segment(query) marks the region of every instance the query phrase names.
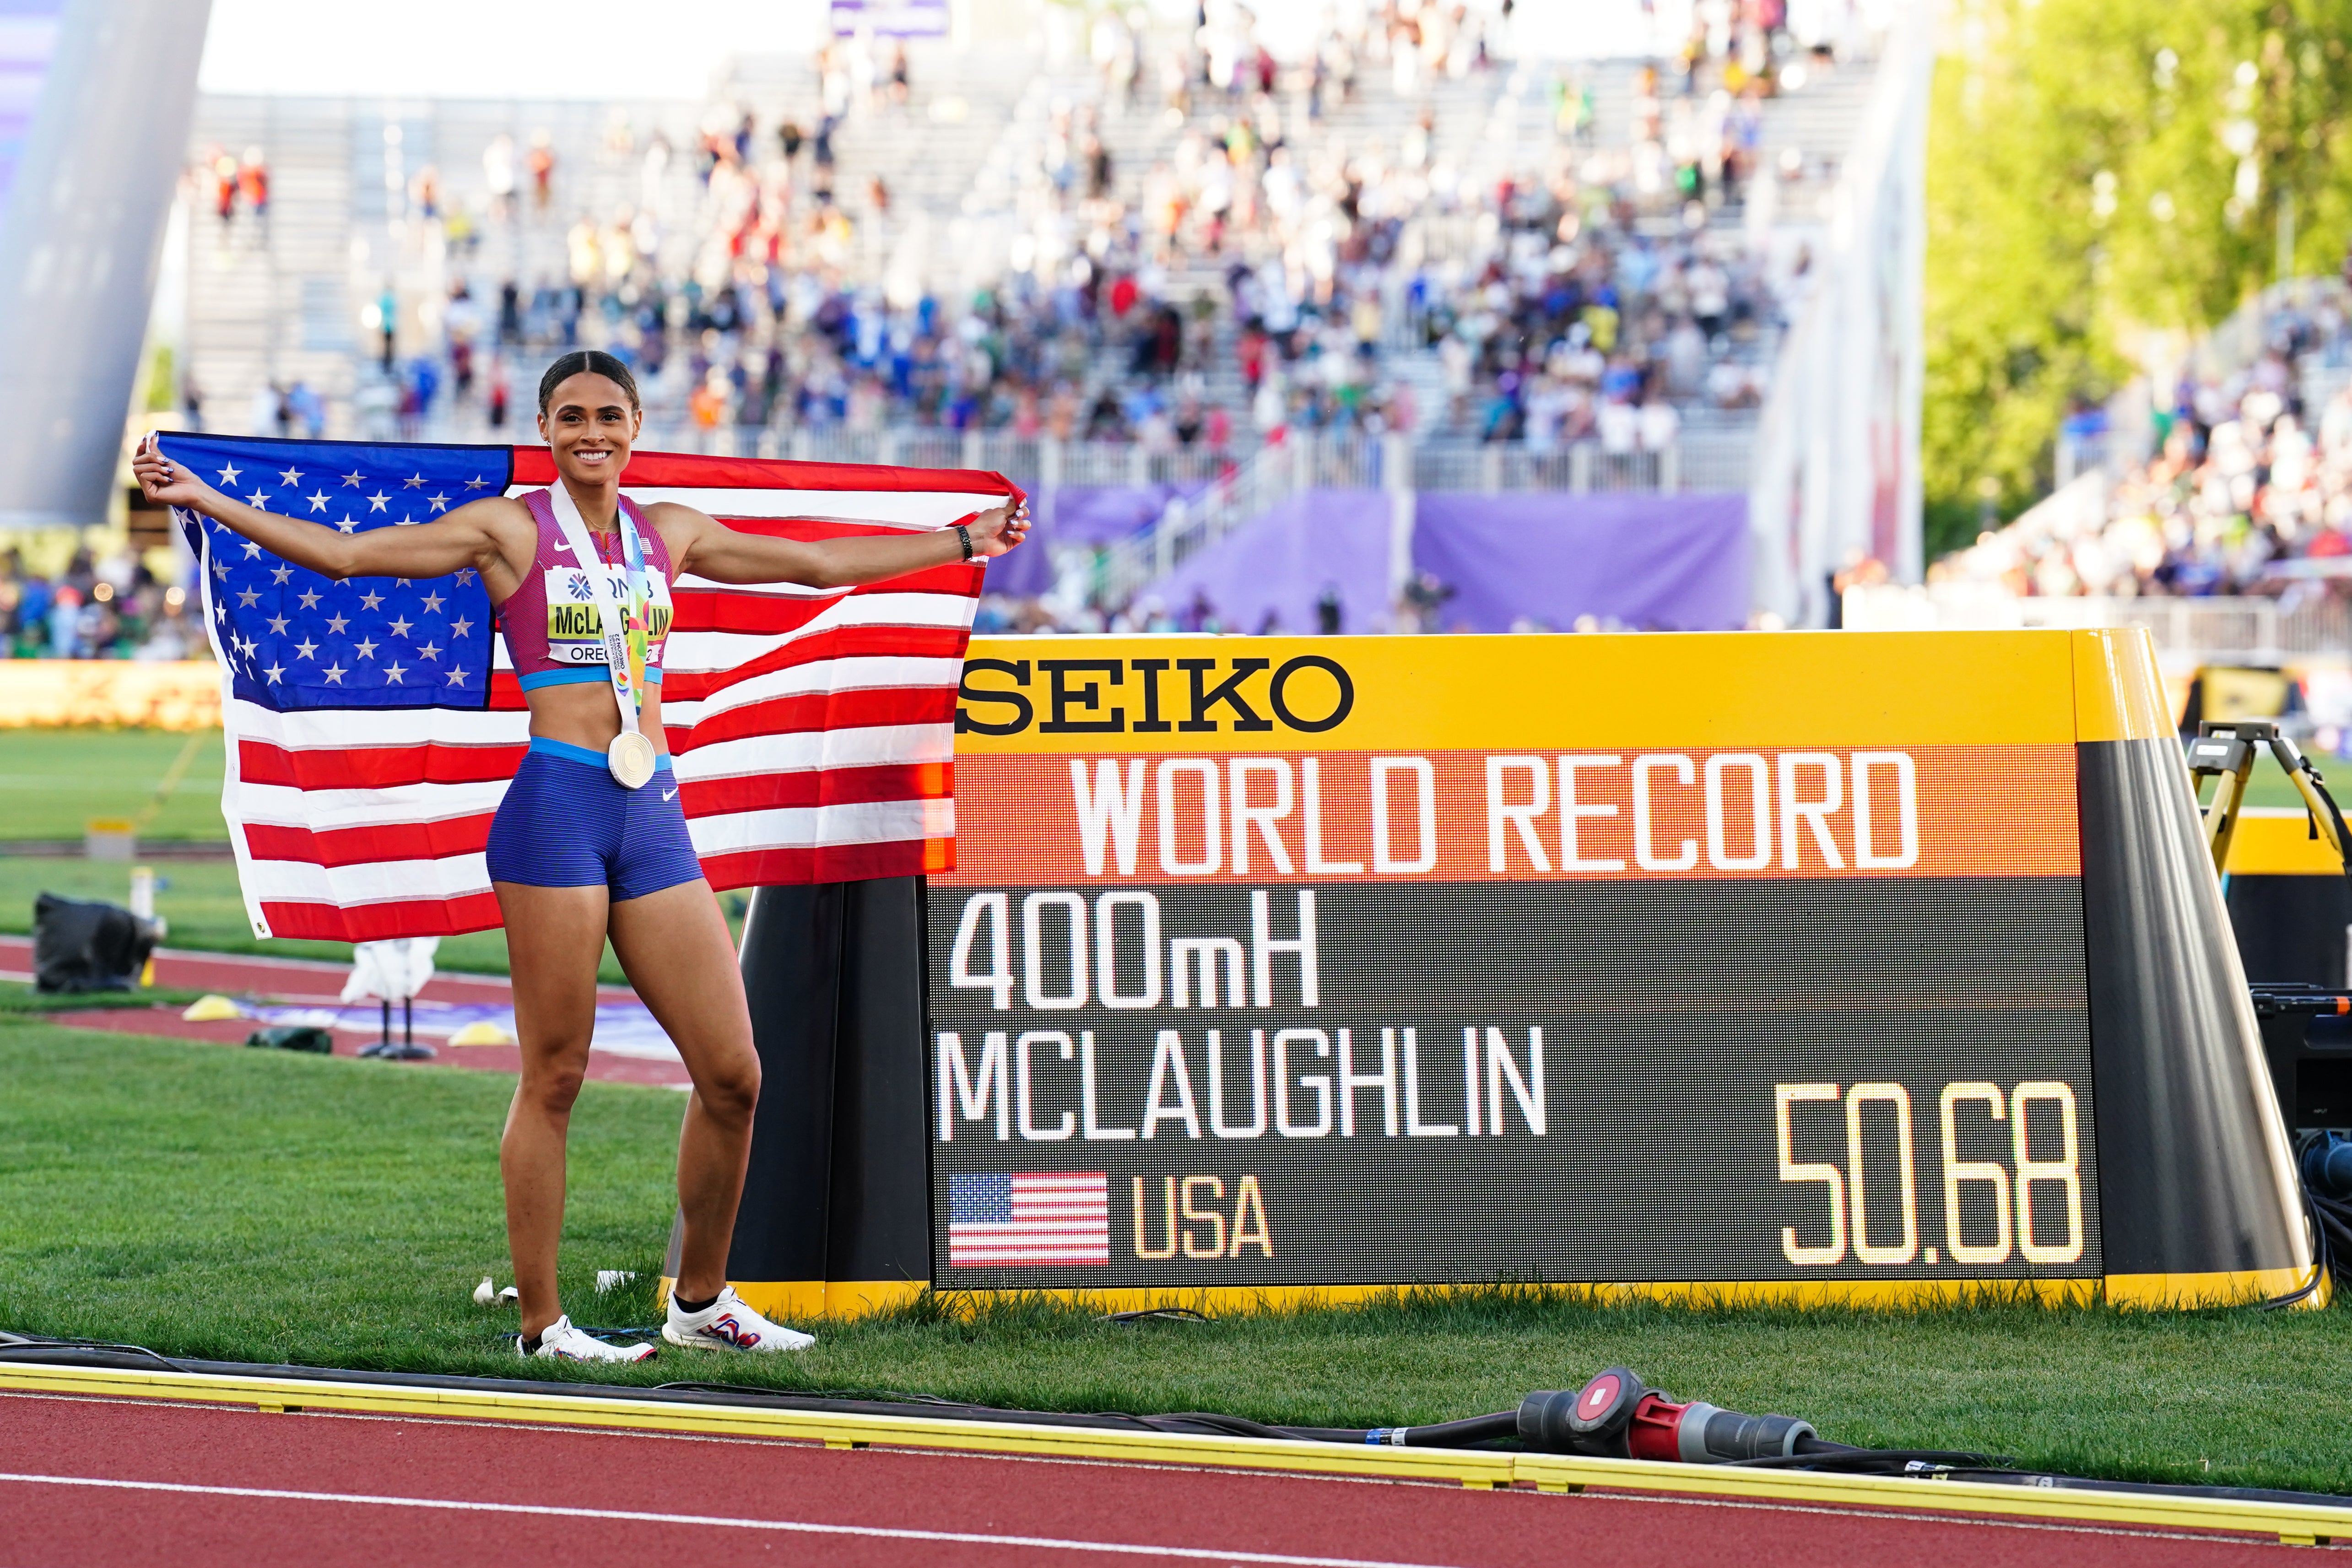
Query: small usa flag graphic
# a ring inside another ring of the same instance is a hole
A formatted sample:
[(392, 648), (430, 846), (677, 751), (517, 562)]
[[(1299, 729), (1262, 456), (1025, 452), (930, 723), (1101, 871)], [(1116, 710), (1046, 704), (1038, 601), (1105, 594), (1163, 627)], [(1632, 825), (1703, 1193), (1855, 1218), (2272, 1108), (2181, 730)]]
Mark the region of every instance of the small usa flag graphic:
[(950, 1178), (950, 1262), (952, 1268), (1058, 1265), (1108, 1265), (1109, 1236), (1107, 1173), (1098, 1173), (952, 1174)]

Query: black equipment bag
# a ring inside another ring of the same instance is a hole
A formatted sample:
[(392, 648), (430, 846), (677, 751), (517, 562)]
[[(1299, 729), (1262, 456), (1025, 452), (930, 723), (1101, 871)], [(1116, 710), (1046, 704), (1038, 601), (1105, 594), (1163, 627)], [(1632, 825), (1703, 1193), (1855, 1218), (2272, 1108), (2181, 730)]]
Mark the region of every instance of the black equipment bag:
[(332, 1038), (327, 1030), (314, 1026), (267, 1026), (250, 1034), (245, 1043), (248, 1047), (270, 1047), (319, 1054), (332, 1054)]
[(76, 900), (44, 891), (37, 896), (35, 910), (35, 963), (37, 990), (49, 994), (127, 990), (134, 986), (159, 937), (157, 925), (121, 907), (101, 901)]

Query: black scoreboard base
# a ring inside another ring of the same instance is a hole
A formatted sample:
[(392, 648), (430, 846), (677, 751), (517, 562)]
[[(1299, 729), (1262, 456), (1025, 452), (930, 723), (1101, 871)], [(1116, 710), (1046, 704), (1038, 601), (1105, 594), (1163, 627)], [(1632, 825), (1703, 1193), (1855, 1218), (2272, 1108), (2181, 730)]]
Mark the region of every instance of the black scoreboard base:
[[(745, 1189), (729, 1262), (729, 1278), (748, 1304), (783, 1321), (861, 1315), (906, 1303), (929, 1289), (931, 1271), (923, 1037), (921, 879), (903, 877), (758, 889), (747, 916), (740, 960), (763, 1074)], [(677, 1277), (678, 1236), (674, 1223), (663, 1291)]]
[(2285, 1297), (2318, 1280), (2284, 1120), (2152, 647), (2143, 632), (1443, 637), (980, 639), (970, 650), (957, 722), (958, 865), (927, 879), (761, 891), (742, 956), (767, 1079), (732, 1269), (748, 1300), (794, 1318), (868, 1310), (922, 1290), (1049, 1292), (1115, 1307), (1347, 1302), (1389, 1290), (1545, 1285), (1701, 1301), (1906, 1303), (1980, 1294), (2170, 1308)]

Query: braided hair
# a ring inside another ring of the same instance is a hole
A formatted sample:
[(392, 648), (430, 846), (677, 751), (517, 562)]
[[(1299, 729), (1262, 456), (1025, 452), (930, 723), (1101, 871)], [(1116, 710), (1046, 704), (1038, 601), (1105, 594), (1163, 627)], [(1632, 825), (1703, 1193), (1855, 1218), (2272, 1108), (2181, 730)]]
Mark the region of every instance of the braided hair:
[(583, 374), (596, 374), (611, 380), (624, 391), (633, 410), (641, 409), (639, 391), (627, 365), (614, 354), (599, 350), (580, 350), (560, 355), (545, 371), (539, 386), (539, 411), (541, 416), (547, 416), (556, 389), (569, 377)]

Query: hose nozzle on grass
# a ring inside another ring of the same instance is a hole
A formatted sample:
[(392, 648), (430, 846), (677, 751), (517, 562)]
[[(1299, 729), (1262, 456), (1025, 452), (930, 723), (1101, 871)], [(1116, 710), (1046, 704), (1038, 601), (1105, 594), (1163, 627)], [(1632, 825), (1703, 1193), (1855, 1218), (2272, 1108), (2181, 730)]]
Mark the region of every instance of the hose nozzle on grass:
[(1752, 1415), (1701, 1402), (1675, 1403), (1669, 1394), (1649, 1389), (1628, 1368), (1612, 1367), (1598, 1373), (1578, 1391), (1537, 1392), (1524, 1398), (1517, 1415), (1517, 1434), (1530, 1450), (1710, 1464), (1793, 1455), (1817, 1436), (1811, 1423), (1780, 1415)]

